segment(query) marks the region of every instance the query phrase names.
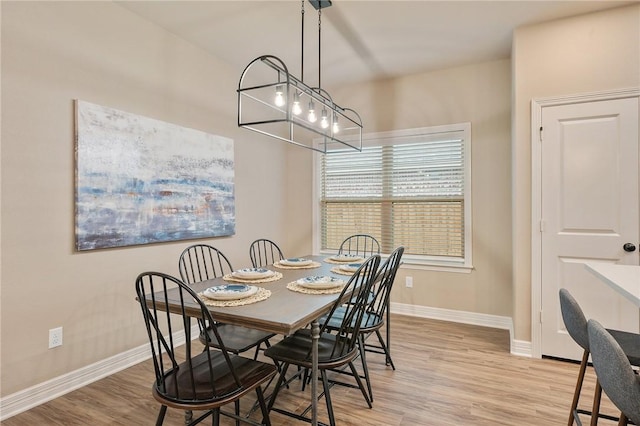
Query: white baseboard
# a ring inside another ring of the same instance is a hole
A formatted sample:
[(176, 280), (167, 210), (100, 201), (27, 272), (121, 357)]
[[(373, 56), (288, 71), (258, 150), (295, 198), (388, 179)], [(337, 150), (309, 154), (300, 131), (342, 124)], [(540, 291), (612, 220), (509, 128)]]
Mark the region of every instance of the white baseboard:
[[(95, 363), (12, 394), (0, 399), (0, 421), (21, 413), (70, 392), (144, 361), (151, 357), (149, 343), (140, 346)], [(185, 339), (184, 331), (175, 334), (174, 338), (178, 345), (184, 343)], [(199, 336), (199, 330), (196, 325), (192, 331), (192, 336)]]
[(453, 322), (496, 328), (509, 330), (510, 342), (510, 353), (520, 356), (531, 357), (531, 342), (515, 340), (513, 337), (513, 323), (512, 318), (508, 317), (454, 310), (415, 305), (398, 303), (391, 302), (390, 309), (392, 313)]
[[(0, 421), (4, 420), (39, 405), (144, 361), (150, 358), (148, 343), (90, 365), (20, 391), (0, 399)], [(506, 317), (422, 306), (395, 303), (391, 303), (391, 313), (490, 327), (509, 330), (510, 336), (510, 353), (520, 356), (531, 357), (531, 342), (513, 340), (513, 323), (511, 317)], [(181, 344), (185, 341), (184, 332), (176, 334), (175, 339)], [(198, 336), (198, 330), (196, 326), (192, 331), (192, 336)]]

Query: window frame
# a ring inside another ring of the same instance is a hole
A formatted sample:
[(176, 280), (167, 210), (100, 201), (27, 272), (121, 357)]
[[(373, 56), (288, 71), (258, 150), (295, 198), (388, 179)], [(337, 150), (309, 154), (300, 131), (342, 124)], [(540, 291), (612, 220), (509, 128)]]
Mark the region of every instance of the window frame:
[[(443, 256), (409, 255), (405, 254), (403, 258), (403, 268), (458, 272), (468, 273), (473, 269), (472, 256), (472, 190), (471, 167), (472, 146), (471, 141), (471, 122), (464, 122), (455, 124), (396, 130), (383, 132), (367, 133), (362, 135), (363, 147), (387, 145), (394, 145), (415, 142), (415, 137), (423, 135), (454, 134), (458, 137), (463, 139), (464, 149), (464, 249), (464, 259), (448, 259)], [(313, 176), (313, 204), (312, 213), (313, 227), (312, 236), (313, 252), (321, 254), (333, 254), (336, 250), (321, 250), (321, 211), (322, 155), (332, 155), (314, 152), (312, 172)]]

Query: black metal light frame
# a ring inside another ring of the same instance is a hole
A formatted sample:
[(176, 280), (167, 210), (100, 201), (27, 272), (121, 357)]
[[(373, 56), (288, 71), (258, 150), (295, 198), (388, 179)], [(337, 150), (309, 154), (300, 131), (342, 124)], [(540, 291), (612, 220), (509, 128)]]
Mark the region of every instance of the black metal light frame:
[[(311, 87), (291, 74), (283, 61), (274, 55), (262, 55), (251, 61), (242, 72), (238, 86), (238, 126), (278, 139), (323, 153), (329, 152), (331, 148), (346, 147), (362, 151), (362, 119), (354, 109), (339, 106), (334, 102), (328, 92), (320, 87), (320, 20), (319, 18), (318, 87)], [(319, 122), (313, 122), (303, 116), (294, 114), (291, 109), (295, 102), (312, 107), (318, 107), (318, 115), (323, 115)], [(331, 0), (308, 0), (318, 11), (320, 19), (321, 9), (332, 5)], [(281, 96), (283, 104), (279, 106), (272, 101), (277, 90)], [(302, 26), (304, 31), (304, 0), (302, 0)], [(304, 72), (304, 41), (303, 39), (302, 56), (302, 72)], [(324, 121), (325, 127), (320, 125)]]

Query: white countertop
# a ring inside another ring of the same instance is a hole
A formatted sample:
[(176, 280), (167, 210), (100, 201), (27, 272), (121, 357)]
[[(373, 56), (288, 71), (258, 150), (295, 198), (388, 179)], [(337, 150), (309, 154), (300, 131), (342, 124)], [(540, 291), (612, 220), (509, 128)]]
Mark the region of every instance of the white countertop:
[(595, 263), (585, 263), (585, 267), (591, 272), (615, 290), (639, 307), (640, 307), (640, 266), (630, 265), (618, 265), (620, 264), (593, 262)]

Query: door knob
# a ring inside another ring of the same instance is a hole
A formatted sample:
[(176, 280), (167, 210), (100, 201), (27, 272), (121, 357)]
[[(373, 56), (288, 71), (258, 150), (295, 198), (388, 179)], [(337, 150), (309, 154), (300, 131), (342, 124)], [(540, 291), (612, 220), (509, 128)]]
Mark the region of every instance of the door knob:
[(636, 250), (636, 246), (632, 243), (626, 243), (623, 245), (623, 249), (627, 252), (633, 252)]

